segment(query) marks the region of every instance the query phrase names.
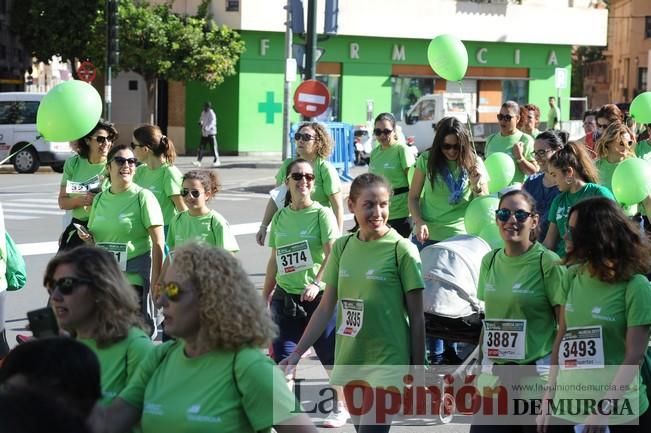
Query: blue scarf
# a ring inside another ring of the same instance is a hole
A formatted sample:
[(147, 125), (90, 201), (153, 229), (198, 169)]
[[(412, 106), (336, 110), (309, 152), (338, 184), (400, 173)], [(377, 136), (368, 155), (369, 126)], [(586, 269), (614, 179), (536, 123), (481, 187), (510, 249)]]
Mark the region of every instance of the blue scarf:
[(443, 167), (442, 176), (450, 192), (448, 200), (449, 204), (457, 204), (461, 199), (468, 184), (468, 171), (461, 167), (460, 173), (458, 179), (455, 180), (447, 165)]

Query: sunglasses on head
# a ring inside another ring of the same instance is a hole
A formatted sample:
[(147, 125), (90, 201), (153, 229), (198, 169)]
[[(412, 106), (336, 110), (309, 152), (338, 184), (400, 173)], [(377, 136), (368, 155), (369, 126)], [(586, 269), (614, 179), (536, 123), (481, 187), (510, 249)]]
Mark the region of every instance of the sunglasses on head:
[(181, 291), (180, 286), (174, 282), (170, 282), (163, 286), (160, 291), (159, 295), (164, 295), (169, 301), (173, 302), (177, 302)]
[(113, 137), (109, 136), (103, 136), (100, 135), (93, 137), (99, 144), (103, 144), (107, 142), (111, 142), (113, 141)]
[(72, 294), (75, 288), (83, 284), (89, 284), (92, 282), (89, 280), (80, 278), (72, 277), (64, 277), (59, 279), (52, 282), (47, 289), (47, 290), (50, 295), (57, 289), (60, 293), (64, 295), (68, 295)]
[(375, 128), (373, 131), (374, 135), (377, 136), (383, 135), (387, 136), (391, 134), (393, 131), (393, 130), (386, 128), (385, 129)]
[(304, 178), (305, 178), (306, 181), (310, 182), (314, 180), (315, 178), (314, 174), (308, 173), (292, 173), (287, 177), (292, 179), (295, 181), (299, 181)]
[(459, 150), (461, 146), (458, 144), (442, 144), (441, 147), (444, 150)]
[(315, 137), (315, 136), (305, 133), (296, 132), (294, 136), (295, 140), (300, 141), (305, 141), (305, 142), (313, 140)]
[(134, 150), (139, 147), (148, 147), (145, 145), (133, 142), (131, 142), (130, 147)]
[(198, 190), (194, 189), (190, 190), (185, 188), (183, 188), (180, 193), (182, 197), (186, 197), (189, 193), (193, 198), (198, 198), (201, 194), (202, 192)]
[(521, 209), (514, 211), (504, 208), (502, 208), (495, 211), (497, 219), (503, 222), (507, 222), (513, 214), (517, 222), (523, 222), (534, 214)]
[(134, 157), (129, 158), (125, 158), (120, 156), (117, 156), (112, 159), (113, 163), (114, 161), (118, 166), (122, 166), (126, 163), (130, 166), (135, 166), (138, 160)]
[(509, 114), (504, 115), (502, 114), (497, 114), (497, 117), (498, 121), (503, 121), (501, 120), (510, 121), (515, 117)]

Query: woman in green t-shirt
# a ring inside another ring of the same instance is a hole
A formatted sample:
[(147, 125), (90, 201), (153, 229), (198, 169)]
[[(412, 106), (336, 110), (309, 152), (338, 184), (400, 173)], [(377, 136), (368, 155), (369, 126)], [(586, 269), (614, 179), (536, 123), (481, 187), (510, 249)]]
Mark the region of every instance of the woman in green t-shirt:
[(64, 230), (59, 240), (59, 252), (84, 244), (78, 236), (75, 224), (87, 227), (90, 209), (93, 200), (96, 194), (103, 189), (106, 185), (104, 172), (108, 153), (113, 143), (118, 137), (117, 131), (112, 123), (100, 119), (98, 123), (88, 134), (77, 141), (77, 154), (65, 161), (58, 199), (59, 208), (72, 212), (72, 220)]
[[(610, 432), (651, 432), (651, 414), (646, 388), (649, 384), (639, 383), (638, 369), (648, 348), (651, 319), (651, 285), (644, 275), (651, 270), (651, 244), (613, 201), (597, 196), (576, 204), (570, 211), (566, 239), (567, 256), (564, 262), (570, 266), (562, 286), (564, 300), (559, 328), (559, 337), (555, 343), (548, 387), (542, 407), (553, 409), (546, 401), (553, 398), (556, 408), (562, 407), (560, 402), (575, 402), (574, 409), (581, 402), (593, 400), (597, 409), (596, 414), (584, 415), (582, 411), (556, 409), (553, 420), (542, 416), (538, 418), (539, 432), (548, 424), (566, 424), (546, 426), (548, 432), (573, 432), (573, 424), (586, 424), (588, 432), (603, 431), (603, 426), (610, 425)], [(630, 411), (622, 410), (628, 405)]]
[[(400, 382), (408, 371), (409, 365), (422, 366), (425, 360), (424, 337), (424, 319), (422, 293), (424, 286), (420, 258), (416, 247), (387, 225), (391, 187), (385, 179), (370, 172), (357, 177), (351, 185), (348, 206), (359, 226), (359, 230), (335, 241), (324, 274), (326, 288), (320, 303), (295, 349), (281, 364), (292, 371), (304, 352), (317, 340), (329, 324), (333, 314), (337, 313), (335, 363), (330, 380), (333, 385), (347, 385), (363, 380), (361, 401), (357, 400), (358, 394), (346, 393), (347, 407), (373, 407), (373, 393), (376, 387), (397, 386), (403, 389), (405, 382)], [(357, 431), (369, 431), (369, 423), (378, 423), (375, 432), (387, 432), (392, 421), (380, 422), (373, 411), (352, 417)]]
[[(296, 143), (296, 157), (304, 159), (311, 164), (315, 176), (312, 199), (323, 206), (332, 208), (340, 233), (343, 229), (343, 219), (344, 211), (342, 201), (341, 183), (336, 169), (328, 160), (333, 148), (333, 141), (324, 125), (317, 122), (309, 122), (301, 125), (294, 136)], [(267, 204), (260, 228), (256, 235), (256, 242), (263, 247), (268, 227), (274, 214), (279, 207), (274, 199), (270, 199)], [(283, 185), (287, 176), (287, 168), (294, 158), (289, 158), (283, 162), (276, 175), (276, 187)], [(281, 193), (286, 195), (286, 190)]]
[(138, 297), (125, 279), (111, 253), (96, 247), (83, 246), (59, 254), (49, 262), (45, 271), (43, 282), (50, 296), (50, 303), (60, 327), (69, 332), (95, 352), (100, 364), (102, 392), (102, 403), (106, 404), (112, 401), (125, 387), (142, 361), (154, 346), (145, 331), (145, 325), (139, 313)]
[[(482, 350), (482, 376), (478, 382), (496, 377), (500, 385), (528, 383), (544, 384), (543, 374), (548, 370), (563, 298), (559, 287), (563, 278), (564, 270), (557, 255), (537, 242), (537, 231), (540, 217), (535, 208), (535, 199), (525, 190), (515, 190), (502, 195), (496, 214), (496, 222), (505, 248), (491, 251), (482, 259), (477, 294), (478, 298), (485, 302), (485, 317), (481, 340)], [(471, 433), (494, 431), (522, 431), (518, 421), (513, 422), (513, 429), (508, 426), (490, 426), (495, 418), (478, 416), (473, 422)], [(484, 407), (491, 398), (484, 395)]]
[(567, 217), (572, 206), (588, 197), (601, 196), (615, 200), (610, 190), (603, 186), (599, 185), (599, 175), (593, 162), (584, 146), (573, 142), (569, 142), (564, 147), (553, 154), (549, 159), (547, 164), (549, 173), (555, 182), (560, 192), (554, 199), (551, 204), (548, 215), (549, 225), (546, 237), (543, 243), (547, 248), (557, 253), (561, 257), (565, 256), (564, 240), (567, 229)]
[(195, 240), (225, 249), (234, 253), (239, 251), (239, 247), (227, 221), (220, 213), (208, 207), (208, 203), (220, 190), (219, 178), (216, 172), (212, 170), (192, 170), (183, 175), (182, 188), (180, 193), (188, 209), (176, 215), (171, 221), (167, 235), (167, 244), (171, 251), (184, 243)]
[[(619, 122), (612, 122), (605, 130), (598, 142), (597, 149), (599, 159), (595, 162), (600, 178), (600, 184), (613, 191), (612, 176), (618, 165), (623, 161), (630, 158), (635, 158), (636, 140), (635, 135), (628, 126)], [(638, 212), (638, 204), (632, 205), (622, 205), (625, 214), (634, 218), (638, 222), (642, 220)], [(646, 209), (651, 209), (651, 196), (647, 196), (643, 201)]]
[(231, 253), (223, 249), (191, 242), (176, 249), (174, 259), (165, 274), (163, 288), (157, 302), (162, 307), (168, 333), (177, 339), (155, 347), (128, 385), (105, 411), (98, 411), (96, 422), (110, 433), (121, 433), (129, 430), (140, 420), (143, 433), (203, 432), (250, 433), (270, 430), (272, 426), (279, 433), (317, 433), (308, 416), (300, 412), (300, 405), (290, 391), (280, 370), (262, 351), (274, 336), (276, 327), (242, 265)]
[(379, 144), (373, 149), (370, 155), (369, 172), (382, 176), (387, 179), (393, 189), (389, 211), (391, 216), (388, 224), (404, 237), (410, 238), (413, 226), (412, 221), (409, 215), (408, 198), (409, 187), (408, 172), (415, 162), (413, 154), (404, 143), (398, 141), (395, 118), (391, 113), (381, 113), (375, 119), (373, 132)]
[(134, 130), (131, 145), (134, 154), (139, 161), (144, 163), (137, 168), (134, 178), (134, 183), (151, 191), (156, 197), (163, 213), (165, 234), (172, 218), (178, 213), (188, 209), (181, 195), (182, 172), (173, 164), (176, 158), (176, 154), (173, 141), (163, 134), (159, 127), (154, 125), (144, 125)]

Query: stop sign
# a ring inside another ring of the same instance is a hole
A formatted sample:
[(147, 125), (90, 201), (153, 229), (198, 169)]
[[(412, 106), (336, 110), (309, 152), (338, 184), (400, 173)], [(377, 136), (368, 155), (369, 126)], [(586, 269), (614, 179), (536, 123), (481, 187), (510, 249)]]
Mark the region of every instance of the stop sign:
[(318, 116), (326, 111), (329, 105), (330, 99), (330, 95), (328, 89), (324, 84), (317, 80), (306, 80), (299, 85), (296, 90), (294, 96), (294, 107), (296, 111), (306, 117), (313, 117)]

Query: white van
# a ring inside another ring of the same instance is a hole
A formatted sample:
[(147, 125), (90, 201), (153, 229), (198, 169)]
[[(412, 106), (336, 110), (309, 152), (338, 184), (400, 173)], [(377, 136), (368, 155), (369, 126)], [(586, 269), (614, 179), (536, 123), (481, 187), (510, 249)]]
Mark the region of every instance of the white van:
[(469, 94), (453, 93), (438, 93), (421, 96), (409, 110), (406, 115), (404, 121), (397, 122), (401, 127), (406, 137), (414, 137), (416, 148), (421, 152), (431, 147), (435, 133), (434, 128), (437, 122), (443, 118), (449, 116), (458, 118), (461, 122), (466, 123), (470, 112), (471, 104), (471, 98)]
[(48, 165), (57, 172), (62, 172), (64, 161), (73, 155), (69, 142), (51, 142), (44, 140), (37, 130), (36, 125), (36, 117), (39, 104), (45, 93), (4, 92), (0, 94), (0, 162), (8, 156), (16, 152), (11, 158), (11, 162), (18, 173), (33, 173), (42, 165)]

